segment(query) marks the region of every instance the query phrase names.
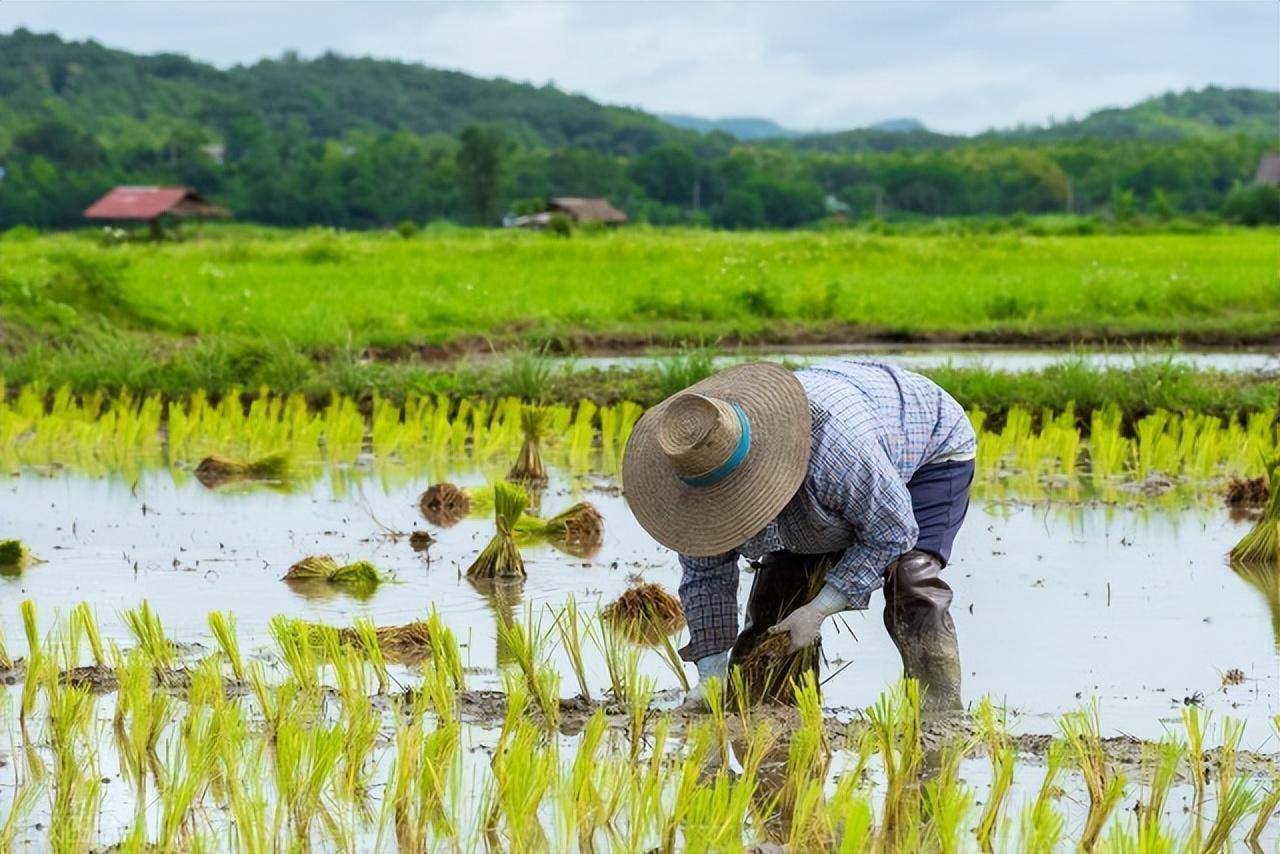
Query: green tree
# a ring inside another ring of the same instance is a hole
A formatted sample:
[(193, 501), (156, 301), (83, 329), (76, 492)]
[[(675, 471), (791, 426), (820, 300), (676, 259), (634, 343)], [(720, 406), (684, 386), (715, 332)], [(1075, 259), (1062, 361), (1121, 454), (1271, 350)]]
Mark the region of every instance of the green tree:
[(493, 225), (501, 218), (503, 201), (502, 192), (507, 140), (504, 131), (499, 127), (471, 125), (462, 131), (456, 159), (459, 189), (468, 221), (478, 225)]
[(686, 146), (674, 143), (658, 146), (633, 159), (628, 172), (631, 178), (652, 198), (664, 203), (689, 207), (693, 206), (699, 174), (699, 164), (692, 151)]

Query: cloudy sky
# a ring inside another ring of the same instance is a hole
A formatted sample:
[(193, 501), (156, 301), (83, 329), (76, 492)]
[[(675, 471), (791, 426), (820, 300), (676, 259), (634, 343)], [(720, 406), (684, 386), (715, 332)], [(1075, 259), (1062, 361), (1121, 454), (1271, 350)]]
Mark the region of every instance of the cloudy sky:
[(293, 50), (310, 57), (325, 51), (408, 60), (480, 75), (556, 85), (610, 103), (711, 117), (760, 115), (797, 129), (841, 129), (896, 117), (917, 117), (934, 129), (964, 132), (1085, 113), (1103, 106), (1126, 105), (1161, 92), (1211, 84), (1280, 88), (1280, 4), (1274, 0), (1177, 2), (958, 2), (588, 2), (572, 3), (254, 2), (1, 0), (0, 33), (22, 26), (140, 52), (176, 51), (226, 67)]

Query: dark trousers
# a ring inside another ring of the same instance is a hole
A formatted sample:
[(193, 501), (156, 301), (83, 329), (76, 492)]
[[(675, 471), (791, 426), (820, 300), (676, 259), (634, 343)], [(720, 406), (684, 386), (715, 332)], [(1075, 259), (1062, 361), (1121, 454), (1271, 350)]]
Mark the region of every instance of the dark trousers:
[[(827, 568), (843, 555), (842, 551), (809, 555), (783, 551), (767, 554), (757, 565), (746, 609), (744, 626), (730, 653), (730, 664), (740, 664), (772, 626), (812, 599), (821, 587)], [(964, 520), (969, 504), (969, 492), (975, 469), (973, 460), (928, 465), (919, 469), (907, 484), (919, 533), (915, 550), (935, 557), (938, 571), (949, 561), (953, 542)], [(947, 610), (951, 600), (951, 589), (933, 572), (895, 573), (896, 563), (886, 570), (886, 625), (890, 626), (890, 614), (902, 611), (926, 612), (954, 635)], [(755, 698), (789, 701), (790, 686), (773, 682), (748, 686)], [(821, 640), (816, 650), (797, 653), (806, 656), (805, 666), (817, 676)], [(902, 650), (902, 642), (895, 634), (894, 641)], [(780, 666), (779, 672), (791, 670)]]

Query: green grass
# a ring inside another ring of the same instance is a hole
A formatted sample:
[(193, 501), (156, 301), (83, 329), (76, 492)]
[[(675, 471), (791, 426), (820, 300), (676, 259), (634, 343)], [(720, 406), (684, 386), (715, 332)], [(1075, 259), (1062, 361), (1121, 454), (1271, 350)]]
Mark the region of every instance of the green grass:
[(556, 241), (539, 234), (493, 231), (428, 234), (406, 240), (393, 233), (288, 232), (232, 227), (210, 229), (184, 244), (99, 246), (89, 233), (55, 235), (3, 243), (4, 267), (0, 274), (0, 339), (26, 343), (95, 328), (217, 340), (226, 334), (285, 341), (308, 352), (443, 345), (464, 339), (569, 344), (607, 340), (686, 342), (834, 335), (1079, 339), (1162, 337), (1241, 339), (1280, 333), (1280, 243), (1274, 230), (1220, 230), (1209, 233), (1037, 237), (1023, 234), (880, 236), (858, 231), (735, 234), (700, 231), (633, 229)]

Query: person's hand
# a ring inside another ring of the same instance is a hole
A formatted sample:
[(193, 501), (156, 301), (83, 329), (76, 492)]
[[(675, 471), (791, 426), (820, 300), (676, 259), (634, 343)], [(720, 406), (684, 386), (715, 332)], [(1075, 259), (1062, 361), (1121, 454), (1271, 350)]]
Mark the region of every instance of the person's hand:
[(818, 640), (822, 623), (826, 618), (847, 608), (848, 600), (844, 595), (829, 585), (824, 585), (818, 595), (809, 603), (795, 610), (767, 631), (771, 634), (787, 631), (790, 636), (789, 652), (793, 653), (812, 645)]
[(687, 694), (678, 709), (687, 712), (703, 712), (708, 710), (706, 699), (706, 685), (708, 679), (719, 679), (722, 685), (727, 672), (728, 660), (728, 650), (704, 657), (696, 662), (699, 677), (698, 682)]

